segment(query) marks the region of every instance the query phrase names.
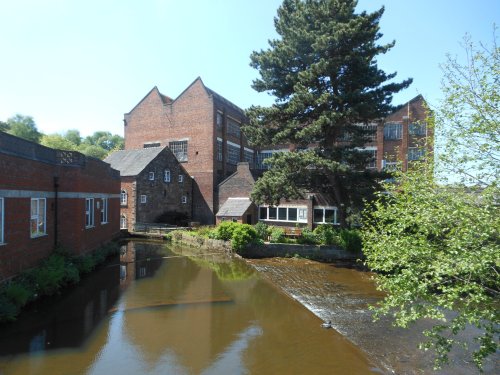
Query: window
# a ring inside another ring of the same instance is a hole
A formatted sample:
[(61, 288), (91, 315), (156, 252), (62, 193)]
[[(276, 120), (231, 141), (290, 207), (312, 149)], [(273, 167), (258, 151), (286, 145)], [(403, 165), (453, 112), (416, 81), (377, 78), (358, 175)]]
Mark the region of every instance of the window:
[(229, 142), (227, 144), (227, 148), (228, 154), (227, 161), (229, 164), (233, 164), (236, 165), (240, 160), (240, 146)]
[(101, 219), (101, 224), (104, 224), (108, 222), (108, 200), (107, 198), (103, 198), (102, 200)]
[(223, 161), (223, 143), (222, 139), (217, 138), (217, 161)]
[(156, 147), (160, 147), (161, 144), (158, 142), (148, 142), (143, 144), (143, 148), (149, 148)]
[(171, 173), (169, 169), (165, 169), (167, 170), (164, 170), (164, 182), (168, 183), (171, 182)]
[(288, 220), (291, 221), (297, 221), (297, 208), (288, 208)]
[(222, 113), (218, 112), (217, 111), (216, 118), (216, 124), (217, 130), (222, 130), (223, 124), (223, 117)]
[(4, 199), (2, 198), (0, 198), (0, 244), (3, 243), (4, 243), (4, 208)]
[(259, 219), (264, 220), (268, 219), (267, 218), (267, 209), (269, 208), (265, 207), (259, 207)]
[(140, 195), (140, 203), (145, 204), (147, 201), (147, 196), (145, 195)]
[(289, 207), (277, 207), (259, 206), (259, 219), (262, 220), (277, 221), (300, 222), (307, 222), (307, 208)]
[(377, 150), (365, 150), (365, 151), (369, 156), (367, 157), (369, 157), (367, 165), (367, 168), (372, 169), (376, 168), (377, 158)]
[(402, 124), (394, 123), (388, 123), (384, 125), (384, 139), (389, 140), (395, 140), (402, 139)]
[(278, 209), (278, 220), (285, 221), (287, 220), (287, 208), (285, 207), (281, 207), (279, 208)]
[(89, 228), (94, 226), (94, 199), (92, 198), (86, 198), (85, 207), (85, 228)]
[(425, 156), (425, 148), (419, 147), (412, 147), (408, 148), (408, 160), (411, 161), (419, 160)]
[(337, 208), (335, 207), (315, 207), (313, 210), (313, 215), (314, 223), (323, 224), (335, 224), (335, 225), (339, 224), (337, 220)]
[(120, 201), (121, 205), (124, 206), (122, 205), (127, 205), (127, 199), (128, 199), (126, 190), (121, 190)]
[(366, 137), (369, 142), (374, 142), (376, 141), (377, 131), (377, 125), (375, 124), (364, 124), (366, 125), (362, 125), (363, 130), (365, 131)]
[(382, 169), (386, 170), (387, 171), (393, 171), (397, 170), (399, 166), (397, 161), (392, 161), (382, 160)]
[(155, 177), (155, 176), (154, 172), (149, 172), (149, 177), (147, 178), (151, 181), (154, 181)]
[(276, 220), (277, 218), (277, 208), (275, 207), (269, 207), (269, 220)]
[(125, 215), (121, 215), (120, 220), (120, 229), (127, 229), (127, 219)]
[(298, 213), (299, 220), (307, 220), (307, 209), (300, 209), (299, 208)]
[(46, 198), (31, 198), (31, 214), (30, 227), (31, 237), (35, 237), (40, 236), (46, 234)]
[(183, 174), (179, 174), (178, 177), (178, 182), (181, 183), (184, 181), (184, 176)]
[(240, 133), (241, 135), (240, 129), (240, 125), (235, 121), (231, 119), (228, 119), (227, 124), (227, 134), (233, 136), (237, 138), (240, 138)]
[(181, 202), (182, 204), (186, 204), (187, 202), (187, 196), (183, 195), (181, 198)]
[(269, 168), (268, 165), (264, 163), (264, 160), (271, 157), (272, 156), (272, 152), (268, 151), (260, 151), (257, 153), (256, 162), (256, 168), (259, 169), (267, 169)]
[(244, 148), (244, 161), (249, 163), (249, 165), (252, 169), (253, 167), (254, 151), (246, 148)]
[(188, 161), (188, 141), (171, 141), (173, 142), (169, 142), (169, 147), (172, 152), (176, 157), (179, 162), (184, 162)]
[(413, 123), (409, 124), (409, 133), (410, 135), (421, 136), (425, 136), (426, 134), (426, 123)]

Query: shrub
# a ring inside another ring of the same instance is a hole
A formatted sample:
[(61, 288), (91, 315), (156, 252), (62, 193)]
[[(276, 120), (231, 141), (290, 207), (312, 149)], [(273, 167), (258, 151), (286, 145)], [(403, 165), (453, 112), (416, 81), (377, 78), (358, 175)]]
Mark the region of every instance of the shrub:
[(269, 226), (266, 224), (262, 222), (259, 222), (253, 226), (257, 234), (257, 237), (264, 241), (265, 241), (268, 239), (269, 233)]
[(24, 306), (29, 300), (33, 295), (33, 291), (28, 288), (28, 287), (17, 282), (11, 282), (6, 286), (4, 291), (5, 297), (14, 303), (15, 306), (20, 307)]
[(235, 223), (237, 222), (223, 221), (216, 229), (216, 239), (227, 241), (231, 240), (234, 230), (241, 224)]
[(321, 244), (328, 245), (341, 245), (342, 241), (340, 237), (340, 233), (335, 228), (330, 225), (320, 225), (314, 229), (314, 234), (316, 234), (318, 240)]
[(254, 241), (257, 237), (257, 233), (255, 229), (250, 225), (246, 224), (242, 224), (237, 226), (234, 230), (232, 234), (231, 244), (233, 249), (237, 252), (242, 250), (249, 244)]
[(19, 311), (18, 307), (7, 297), (4, 295), (0, 295), (0, 322), (10, 321), (14, 321)]
[(278, 227), (272, 227), (271, 229), (270, 238), (270, 242), (275, 243), (285, 243), (286, 241), (285, 237), (285, 233), (283, 229)]
[(359, 230), (351, 229), (344, 229), (340, 231), (341, 244), (344, 249), (351, 252), (358, 252), (362, 250), (362, 242)]
[(313, 245), (318, 243), (318, 236), (314, 232), (307, 228), (303, 228), (302, 231), (301, 236), (297, 237), (297, 242), (300, 244), (309, 244)]
[(87, 256), (82, 256), (74, 259), (74, 264), (75, 262), (76, 267), (79, 271), (79, 272), (83, 274), (91, 272), (95, 267), (96, 265), (94, 258), (92, 256), (86, 255)]
[(210, 235), (212, 231), (212, 228), (208, 226), (200, 226), (202, 227), (198, 227), (196, 230), (197, 235), (204, 237), (206, 237), (210, 238)]

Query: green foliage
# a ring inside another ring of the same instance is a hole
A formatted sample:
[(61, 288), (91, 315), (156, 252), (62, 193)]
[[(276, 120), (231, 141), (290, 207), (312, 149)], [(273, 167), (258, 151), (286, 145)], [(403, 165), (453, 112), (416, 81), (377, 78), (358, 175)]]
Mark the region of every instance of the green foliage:
[(231, 240), (234, 230), (241, 224), (235, 223), (237, 222), (224, 221), (215, 229), (216, 233), (216, 239), (227, 241)]
[(24, 306), (33, 296), (33, 291), (28, 288), (29, 287), (18, 282), (11, 282), (4, 288), (4, 293), (5, 297), (13, 303), (19, 308)]
[(6, 125), (7, 123), (8, 128), (7, 132), (15, 136), (34, 142), (38, 143), (40, 139), (41, 135), (36, 126), (35, 122), (31, 116), (24, 116), (20, 114), (16, 114), (16, 115), (8, 119)]
[(10, 126), (6, 123), (2, 121), (0, 121), (0, 131), (7, 132), (10, 128)]
[(248, 245), (257, 239), (257, 233), (255, 229), (251, 225), (245, 224), (239, 224), (234, 230), (232, 234), (231, 243), (232, 247), (236, 252), (240, 252), (245, 249), (247, 245)]
[(362, 240), (360, 231), (355, 229), (343, 229), (339, 232), (340, 234), (340, 245), (346, 250), (352, 252), (360, 252), (362, 249)]
[(472, 356), (479, 367), (484, 357), (495, 352), (498, 347), (500, 317), (498, 308), (500, 253), (500, 215), (498, 207), (499, 189), (493, 186), (480, 192), (472, 192), (468, 189), (437, 186), (433, 179), (433, 167), (424, 163), (415, 166), (410, 172), (397, 174), (397, 184), (386, 184), (387, 194), (381, 194), (366, 213), (362, 236), (367, 265), (373, 270), (379, 272), (377, 279), (379, 287), (388, 293), (382, 304), (377, 310), (377, 314), (392, 314), (399, 326), (405, 327), (419, 319), (436, 319), (441, 322), (426, 332), (429, 341), (422, 345), (426, 348), (434, 348), (437, 354), (436, 365), (440, 366), (448, 361), (447, 354), (451, 346), (459, 343), (456, 334), (470, 324), (480, 328), (477, 339), (482, 345)]
[(40, 144), (44, 145), (44, 146), (52, 148), (61, 150), (76, 151), (79, 147), (61, 135), (59, 134), (52, 134), (50, 135), (44, 135), (41, 137)]
[(267, 241), (270, 231), (268, 225), (262, 222), (259, 222), (253, 226), (257, 234), (257, 237), (264, 241)]
[(8, 297), (2, 294), (0, 294), (0, 322), (5, 322), (14, 321), (19, 313), (19, 309), (13, 301)]
[(341, 245), (341, 239), (338, 230), (331, 225), (320, 225), (315, 228), (313, 232), (317, 237), (320, 243), (324, 245)]
[[(253, 82), (253, 88), (259, 92), (267, 92), (275, 96), (275, 103), (271, 107), (252, 106), (247, 112), (251, 124), (244, 127), (245, 133), (253, 145), (264, 146), (271, 144), (292, 144), (304, 149), (316, 143), (315, 149), (276, 153), (268, 161), (270, 168), (257, 182), (252, 193), (252, 200), (258, 203), (264, 202), (275, 205), (283, 198), (302, 198), (305, 191), (315, 191), (330, 195), (339, 203), (349, 207), (362, 205), (361, 197), (370, 196), (376, 187), (375, 174), (362, 172), (367, 161), (367, 155), (356, 148), (365, 144), (370, 134), (357, 124), (366, 124), (384, 117), (392, 110), (391, 103), (393, 94), (407, 87), (412, 81), (394, 82), (395, 73), (388, 74), (377, 68), (377, 56), (388, 52), (394, 43), (383, 45), (376, 44), (382, 35), (379, 31), (379, 23), (384, 8), (372, 13), (356, 13), (357, 1), (321, 0), (285, 0), (279, 9), (275, 24), (279, 38), (270, 42), (270, 49), (251, 53), (251, 66), (259, 71), (261, 77)], [(351, 140), (348, 146), (342, 140), (345, 135), (349, 135)], [(344, 211), (339, 212), (341, 224), (345, 225)]]
[(279, 227), (273, 227), (271, 228), (270, 237), (270, 242), (273, 243), (286, 243), (285, 233), (283, 229)]
[(302, 235), (297, 238), (297, 242), (300, 244), (304, 244), (315, 245), (321, 242), (319, 238), (318, 234), (314, 233), (317, 231), (311, 231), (311, 230), (307, 228), (303, 228), (301, 234)]

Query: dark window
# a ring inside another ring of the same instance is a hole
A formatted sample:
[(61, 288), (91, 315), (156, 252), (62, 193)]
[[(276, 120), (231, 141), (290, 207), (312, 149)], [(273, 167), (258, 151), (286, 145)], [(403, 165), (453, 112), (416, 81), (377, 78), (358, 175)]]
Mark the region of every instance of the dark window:
[(391, 140), (395, 140), (402, 139), (402, 124), (394, 123), (388, 123), (384, 125), (384, 139)]
[(288, 208), (288, 220), (291, 221), (297, 221), (297, 208)]
[(278, 208), (278, 219), (281, 220), (287, 220), (287, 208)]
[(259, 219), (264, 220), (268, 219), (267, 218), (267, 207), (260, 207), (259, 210)]
[(318, 223), (322, 223), (323, 221), (323, 209), (314, 209), (314, 222)]
[(269, 219), (272, 220), (276, 220), (277, 218), (277, 208), (275, 207), (269, 207)]
[(425, 136), (426, 134), (426, 124), (424, 123), (411, 123), (409, 126), (409, 133), (410, 135), (421, 136)]
[(325, 209), (325, 223), (335, 223), (335, 210), (331, 209)]

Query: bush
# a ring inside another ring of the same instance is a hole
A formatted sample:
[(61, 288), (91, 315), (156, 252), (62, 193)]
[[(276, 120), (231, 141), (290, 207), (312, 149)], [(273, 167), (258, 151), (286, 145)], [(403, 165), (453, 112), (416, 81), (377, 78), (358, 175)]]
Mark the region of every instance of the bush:
[(216, 239), (227, 241), (231, 240), (234, 230), (241, 224), (235, 223), (237, 222), (223, 221), (216, 229)]
[(359, 231), (354, 229), (348, 230), (350, 229), (344, 229), (340, 231), (341, 244), (344, 249), (351, 252), (358, 252), (362, 250), (362, 240)]
[(272, 227), (271, 229), (270, 238), (270, 242), (275, 243), (284, 243), (286, 242), (285, 233), (283, 229), (278, 227)]
[(269, 233), (269, 226), (266, 224), (262, 222), (259, 222), (253, 226), (257, 234), (257, 237), (264, 241), (265, 241), (268, 239)]
[(195, 232), (200, 236), (203, 237), (210, 238), (210, 236), (212, 232), (212, 228), (208, 226), (200, 226), (202, 227), (198, 227)]
[(313, 245), (318, 243), (319, 242), (318, 237), (318, 235), (314, 233), (314, 232), (307, 228), (303, 228), (302, 230), (301, 237), (300, 235), (297, 239), (298, 244), (308, 244)]
[(4, 293), (6, 298), (10, 300), (17, 307), (21, 307), (25, 305), (33, 295), (33, 291), (28, 288), (28, 287), (17, 282), (10, 282), (6, 287)]
[(19, 312), (19, 308), (7, 297), (4, 295), (0, 295), (0, 322), (9, 321), (14, 321)]
[(314, 229), (314, 233), (317, 237), (317, 239), (321, 244), (328, 245), (341, 245), (342, 242), (339, 231), (331, 225), (320, 225)]
[(250, 225), (246, 224), (242, 224), (237, 226), (234, 230), (232, 234), (231, 244), (233, 249), (237, 252), (243, 250), (246, 246), (254, 241), (257, 237), (257, 233), (255, 229)]

